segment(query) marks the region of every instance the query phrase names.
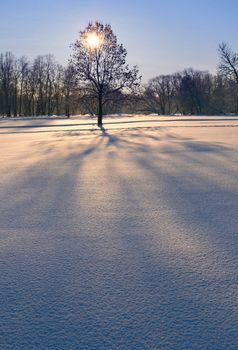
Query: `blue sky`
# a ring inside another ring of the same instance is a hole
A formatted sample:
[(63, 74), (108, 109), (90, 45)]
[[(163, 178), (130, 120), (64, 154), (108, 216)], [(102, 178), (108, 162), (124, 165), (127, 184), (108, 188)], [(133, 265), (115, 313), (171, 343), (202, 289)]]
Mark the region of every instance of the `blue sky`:
[(238, 50), (238, 29), (237, 22), (238, 0), (122, 0), (30, 0), (8, 0), (1, 4), (0, 39), (0, 52), (11, 51), (18, 56), (24, 55), (31, 58), (39, 54), (53, 53), (59, 62), (65, 64), (71, 52), (69, 45), (77, 38), (79, 30), (83, 29), (89, 21), (98, 19), (111, 25), (120, 42), (124, 44), (128, 52), (128, 62), (139, 66), (144, 81), (156, 75), (171, 73), (189, 67), (215, 72), (218, 61), (217, 48), (219, 42), (226, 41), (230, 43), (234, 50)]

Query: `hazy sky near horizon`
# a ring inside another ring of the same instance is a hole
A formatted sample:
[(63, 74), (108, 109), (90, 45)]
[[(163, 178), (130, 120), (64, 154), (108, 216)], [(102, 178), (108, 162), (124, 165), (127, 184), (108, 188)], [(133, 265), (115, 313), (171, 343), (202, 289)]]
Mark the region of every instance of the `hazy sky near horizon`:
[(40, 54), (52, 53), (60, 63), (66, 64), (71, 52), (70, 45), (78, 36), (78, 32), (86, 26), (89, 21), (99, 20), (110, 24), (119, 41), (123, 43), (128, 52), (128, 61), (131, 65), (138, 64), (144, 81), (157, 75), (170, 73), (190, 67), (215, 72), (218, 61), (217, 47), (220, 42), (225, 41), (231, 44), (234, 50), (238, 50), (238, 28), (237, 24), (238, 0), (122, 0), (28, 0), (11, 0), (5, 1), (1, 0), (0, 41), (0, 52), (11, 51), (18, 57), (24, 55), (31, 59)]

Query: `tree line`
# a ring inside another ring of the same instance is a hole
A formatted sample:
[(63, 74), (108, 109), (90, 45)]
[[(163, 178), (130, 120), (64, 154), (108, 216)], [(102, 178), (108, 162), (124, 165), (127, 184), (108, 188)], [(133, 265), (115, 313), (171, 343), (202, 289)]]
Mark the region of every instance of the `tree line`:
[(163, 115), (180, 114), (238, 114), (238, 54), (231, 49), (227, 43), (221, 43), (218, 48), (219, 58), (219, 65), (215, 76), (206, 71), (195, 70), (191, 68), (169, 75), (161, 75), (151, 79), (145, 87), (143, 93), (143, 102), (141, 106), (142, 110)]
[[(190, 68), (183, 71), (168, 75), (158, 75), (135, 91), (126, 92), (115, 85), (106, 96), (103, 112), (107, 114), (112, 113), (154, 113), (162, 115), (185, 114), (238, 114), (238, 54), (231, 49), (228, 44), (222, 42), (219, 46), (219, 65), (216, 75), (205, 71), (201, 71)], [(0, 54), (0, 116), (41, 116), (64, 115), (69, 116), (73, 114), (89, 114), (93, 115), (98, 113), (98, 101), (97, 96), (93, 95), (84, 83), (79, 78), (79, 72), (83, 69), (84, 56), (76, 56), (78, 67), (72, 59), (66, 68), (60, 65), (52, 55), (37, 56), (32, 62), (25, 57), (17, 58), (10, 52)], [(123, 86), (127, 86), (126, 78), (131, 83), (137, 79), (138, 71), (134, 68), (123, 75)], [(125, 60), (125, 52), (122, 46), (117, 47), (117, 57), (121, 56), (122, 64)], [(108, 81), (101, 87), (105, 92), (112, 76), (108, 75)], [(111, 57), (110, 62), (112, 62), (113, 52), (107, 52)], [(118, 68), (113, 71), (114, 76), (118, 72)], [(108, 71), (113, 67), (109, 65)], [(112, 37), (112, 33), (107, 34)], [(102, 73), (105, 75), (106, 70)]]
[(69, 100), (76, 83), (74, 73), (70, 67), (65, 68), (56, 62), (55, 58), (51, 55), (38, 56), (31, 63), (25, 56), (18, 59), (10, 52), (0, 55), (0, 114), (7, 116), (28, 116), (51, 115), (55, 114), (59, 115), (64, 114), (68, 115), (69, 111), (70, 101)]

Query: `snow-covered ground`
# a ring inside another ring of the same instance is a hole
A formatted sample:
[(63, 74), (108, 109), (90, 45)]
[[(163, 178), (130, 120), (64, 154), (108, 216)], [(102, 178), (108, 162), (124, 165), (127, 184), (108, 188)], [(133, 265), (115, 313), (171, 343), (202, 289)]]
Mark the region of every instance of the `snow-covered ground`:
[(238, 117), (131, 117), (105, 119), (105, 130), (98, 130), (91, 119), (38, 119), (0, 120), (0, 209), (1, 213), (0, 232), (0, 348), (4, 350), (97, 350), (103, 349), (156, 350), (238, 350)]

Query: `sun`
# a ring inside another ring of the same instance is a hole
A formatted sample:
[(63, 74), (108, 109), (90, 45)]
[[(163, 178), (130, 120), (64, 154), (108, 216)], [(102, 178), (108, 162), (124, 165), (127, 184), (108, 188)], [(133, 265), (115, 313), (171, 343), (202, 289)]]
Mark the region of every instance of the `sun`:
[(86, 34), (85, 41), (86, 46), (90, 48), (95, 49), (99, 48), (102, 44), (103, 43), (103, 39), (102, 36), (101, 36), (95, 32), (91, 32)]

